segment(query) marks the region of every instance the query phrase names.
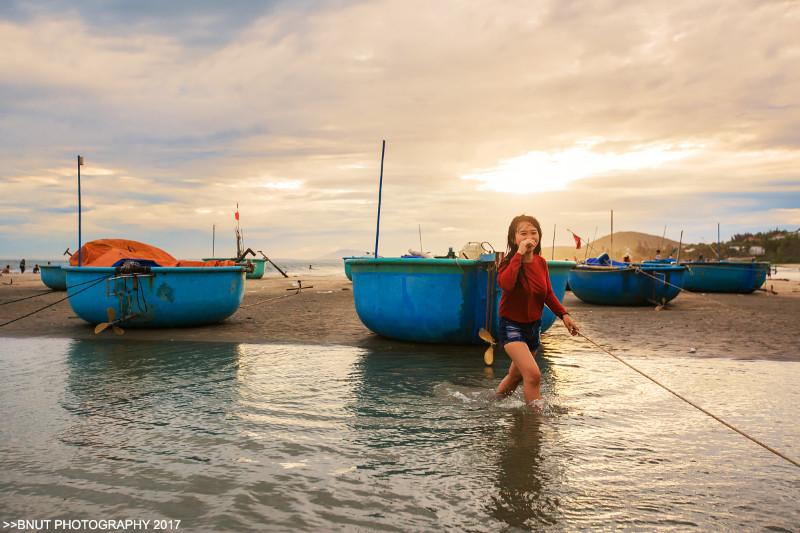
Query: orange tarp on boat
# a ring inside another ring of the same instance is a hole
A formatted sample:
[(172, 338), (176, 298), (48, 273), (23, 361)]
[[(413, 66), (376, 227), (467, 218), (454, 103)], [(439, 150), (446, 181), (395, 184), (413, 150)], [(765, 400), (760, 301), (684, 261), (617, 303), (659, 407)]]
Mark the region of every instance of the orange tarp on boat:
[[(236, 266), (236, 262), (229, 260), (197, 261), (187, 260), (178, 260), (160, 248), (136, 241), (125, 239), (99, 239), (84, 244), (79, 251), (83, 266), (108, 267), (119, 266), (128, 260), (150, 265), (165, 267), (189, 267)], [(78, 252), (70, 257), (70, 265), (78, 266)]]

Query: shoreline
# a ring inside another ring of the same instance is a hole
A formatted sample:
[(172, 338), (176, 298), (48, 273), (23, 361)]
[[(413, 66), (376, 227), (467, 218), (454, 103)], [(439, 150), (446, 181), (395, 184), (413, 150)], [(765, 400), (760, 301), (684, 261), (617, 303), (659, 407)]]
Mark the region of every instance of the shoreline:
[[(765, 288), (773, 288), (778, 294), (758, 291), (750, 295), (683, 293), (659, 312), (653, 307), (612, 307), (585, 304), (568, 291), (563, 301), (586, 335), (621, 355), (712, 357), (800, 361), (800, 351), (797, 344), (800, 331), (800, 280), (767, 279)], [(274, 343), (317, 345), (339, 345), (390, 349), (394, 346), (413, 346), (420, 351), (483, 351), (482, 345), (447, 346), (410, 343), (383, 338), (371, 332), (360, 321), (353, 306), (352, 285), (343, 275), (286, 279), (273, 277), (247, 281), (242, 307), (222, 323), (190, 328), (151, 329), (126, 328), (123, 336), (116, 336), (109, 330), (95, 336), (92, 326), (75, 316), (67, 300), (29, 317), (0, 328), (0, 338), (53, 338), (140, 341), (236, 342), (257, 344)], [(16, 274), (12, 285), (0, 285), (0, 323), (4, 323), (65, 297), (64, 291), (47, 293), (37, 274)], [(544, 346), (551, 342), (577, 342), (562, 331), (544, 335)], [(298, 295), (286, 291), (299, 279), (309, 286)], [(42, 296), (5, 305), (1, 303), (35, 294)], [(496, 357), (505, 357), (498, 347)]]

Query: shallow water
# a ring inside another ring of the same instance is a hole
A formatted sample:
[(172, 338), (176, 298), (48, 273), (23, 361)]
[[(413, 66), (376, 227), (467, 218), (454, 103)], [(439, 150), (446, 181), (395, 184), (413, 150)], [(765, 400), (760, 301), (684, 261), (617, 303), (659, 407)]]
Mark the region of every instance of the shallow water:
[[(181, 519), (181, 531), (343, 530), (361, 529), (396, 531), (453, 529), (479, 531), (530, 529), (559, 530), (620, 528), (674, 530), (795, 530), (800, 520), (800, 470), (676, 399), (608, 356), (554, 334), (545, 341), (547, 358), (541, 359), (547, 408), (541, 416), (525, 411), (519, 395), (497, 403), (487, 399), (509, 362), (499, 354), (493, 371), (482, 367), (482, 347), (445, 348), (389, 345), (371, 349), (330, 346), (120, 342), (106, 340), (0, 339), (0, 473), (0, 520), (39, 519)], [(633, 364), (791, 457), (800, 458), (800, 428), (798, 417), (800, 362), (671, 359), (627, 356)]]

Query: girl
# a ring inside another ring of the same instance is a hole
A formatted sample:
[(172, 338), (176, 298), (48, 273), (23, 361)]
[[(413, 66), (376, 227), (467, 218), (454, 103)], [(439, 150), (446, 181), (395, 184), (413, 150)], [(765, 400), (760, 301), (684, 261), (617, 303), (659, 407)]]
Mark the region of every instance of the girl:
[(533, 355), (538, 347), (543, 307), (545, 303), (553, 313), (560, 318), (573, 336), (578, 334), (578, 327), (553, 293), (546, 261), (541, 255), (541, 226), (533, 216), (519, 215), (512, 220), (508, 231), (507, 252), (498, 269), (498, 282), (503, 291), (499, 311), (499, 341), (512, 360), (508, 373), (497, 388), (496, 394), (500, 397), (508, 396), (523, 382), (525, 402), (530, 406), (540, 408), (542, 403), (540, 389), (541, 374)]

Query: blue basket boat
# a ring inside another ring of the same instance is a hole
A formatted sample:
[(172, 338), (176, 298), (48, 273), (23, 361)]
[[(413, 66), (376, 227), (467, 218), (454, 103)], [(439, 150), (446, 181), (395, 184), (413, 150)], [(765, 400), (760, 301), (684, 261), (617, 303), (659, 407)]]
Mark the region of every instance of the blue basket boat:
[(746, 293), (751, 293), (763, 285), (770, 267), (770, 262), (755, 262), (741, 263), (729, 261), (721, 261), (717, 262), (680, 262), (688, 269), (684, 286), (687, 290), (698, 292)]
[(67, 289), (66, 280), (66, 274), (60, 265), (44, 265), (40, 267), (40, 276), (43, 283), (52, 290), (59, 291), (64, 291)]
[[(353, 283), (353, 293), (357, 314), (366, 327), (377, 334), (390, 338), (414, 342), (463, 344), (481, 344), (478, 333), (481, 328), (487, 328), (497, 338), (498, 309), (501, 292), (497, 282), (494, 254), (488, 254), (479, 260), (412, 258), (354, 258), (346, 260), (345, 265), (349, 264)], [(568, 271), (576, 263), (568, 261), (547, 261), (553, 289), (559, 300), (563, 300)], [(542, 319), (542, 331), (546, 330), (556, 318), (546, 307)]]
[(112, 309), (120, 325), (128, 327), (186, 327), (220, 322), (237, 311), (243, 298), (245, 281), (245, 268), (238, 266), (224, 267), (157, 267), (145, 268), (129, 273), (115, 267), (65, 267), (68, 297), (73, 310), (82, 319), (93, 324), (109, 321), (108, 308)]
[(578, 298), (587, 303), (603, 305), (631, 306), (642, 305), (662, 305), (676, 297), (684, 285), (685, 268), (677, 265), (649, 263), (638, 265), (611, 266), (579, 265), (569, 272), (569, 284), (572, 291)]

